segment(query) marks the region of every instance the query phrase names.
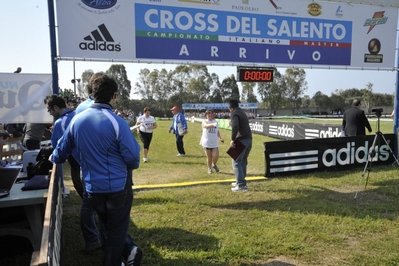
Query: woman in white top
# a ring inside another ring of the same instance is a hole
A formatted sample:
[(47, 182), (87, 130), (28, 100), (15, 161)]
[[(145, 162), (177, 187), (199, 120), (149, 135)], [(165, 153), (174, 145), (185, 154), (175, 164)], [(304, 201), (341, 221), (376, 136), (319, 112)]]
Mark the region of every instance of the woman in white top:
[(149, 107), (145, 107), (143, 111), (143, 115), (138, 118), (136, 125), (140, 125), (138, 132), (140, 138), (143, 143), (143, 149), (144, 153), (143, 162), (148, 162), (148, 152), (152, 138), (153, 134), (153, 130), (157, 127), (155, 120), (153, 116), (150, 116), (150, 109)]
[(211, 174), (212, 172), (212, 166), (216, 172), (219, 172), (219, 168), (217, 166), (217, 162), (219, 158), (218, 139), (223, 143), (225, 141), (221, 137), (218, 127), (218, 122), (214, 118), (214, 114), (212, 110), (206, 110), (205, 114), (206, 119), (202, 123), (202, 135), (200, 143), (204, 150), (207, 158), (208, 173)]

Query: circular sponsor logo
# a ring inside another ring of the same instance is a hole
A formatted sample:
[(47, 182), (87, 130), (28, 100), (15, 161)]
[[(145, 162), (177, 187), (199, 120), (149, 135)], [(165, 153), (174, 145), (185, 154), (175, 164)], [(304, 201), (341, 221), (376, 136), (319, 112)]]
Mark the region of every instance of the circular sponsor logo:
[(96, 9), (108, 9), (114, 6), (117, 2), (117, 0), (99, 0), (95, 1), (91, 0), (82, 0), (80, 1), (86, 5), (87, 6)]
[(371, 54), (378, 54), (380, 52), (381, 48), (381, 44), (379, 40), (375, 38), (374, 38), (370, 40), (368, 44), (368, 50), (370, 53)]

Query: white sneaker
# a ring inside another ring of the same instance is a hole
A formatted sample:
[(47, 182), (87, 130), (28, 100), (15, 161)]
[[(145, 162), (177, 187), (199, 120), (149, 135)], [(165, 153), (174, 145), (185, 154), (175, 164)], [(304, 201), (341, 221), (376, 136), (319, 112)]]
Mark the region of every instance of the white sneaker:
[(231, 186), (236, 187), (237, 186), (237, 182), (233, 182), (232, 184), (231, 182)]
[(141, 265), (142, 253), (141, 249), (136, 246), (134, 246), (130, 253), (128, 258), (127, 261), (127, 266), (137, 266)]
[(181, 153), (177, 154), (177, 157), (184, 157), (186, 155), (184, 154), (179, 154)]
[(248, 191), (248, 187), (247, 186), (243, 186), (239, 187), (241, 186), (237, 186), (233, 188), (230, 189), (234, 192), (246, 192)]
[(148, 158), (143, 158), (143, 162), (148, 162)]
[(212, 174), (212, 169), (210, 168), (208, 168), (208, 174)]

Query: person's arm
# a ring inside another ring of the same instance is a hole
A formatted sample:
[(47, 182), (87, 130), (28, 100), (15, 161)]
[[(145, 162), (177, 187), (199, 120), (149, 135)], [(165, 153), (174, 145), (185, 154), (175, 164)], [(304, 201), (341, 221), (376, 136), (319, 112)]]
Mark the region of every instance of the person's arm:
[(130, 130), (127, 124), (120, 124), (120, 133), (119, 137), (120, 147), (120, 151), (123, 159), (124, 159), (126, 166), (132, 169), (136, 169), (139, 167), (140, 161), (140, 146), (130, 132)]
[(74, 141), (72, 132), (70, 126), (71, 128), (71, 123), (70, 123), (62, 136), (58, 141), (56, 146), (53, 151), (52, 155), (50, 156), (49, 161), (50, 161), (57, 164), (64, 163), (68, 157), (68, 156), (72, 154), (72, 150), (76, 147)]
[(151, 128), (152, 130), (157, 128), (157, 125), (155, 121), (154, 121)]
[(223, 143), (224, 143), (224, 139), (223, 138), (222, 139), (219, 129), (217, 133), (219, 140)]
[(361, 117), (361, 121), (364, 126), (368, 129), (369, 133), (373, 132), (372, 131), (372, 129), (368, 120), (366, 116), (365, 115), (364, 111), (362, 111)]
[(187, 123), (185, 117), (181, 112), (180, 114), (180, 120), (183, 126), (183, 128), (186, 132), (188, 128)]
[(137, 120), (136, 125), (140, 125), (142, 122), (142, 117), (140, 116)]
[(175, 116), (172, 117), (172, 122), (170, 128), (169, 129), (169, 133), (171, 133), (173, 129), (173, 127)]

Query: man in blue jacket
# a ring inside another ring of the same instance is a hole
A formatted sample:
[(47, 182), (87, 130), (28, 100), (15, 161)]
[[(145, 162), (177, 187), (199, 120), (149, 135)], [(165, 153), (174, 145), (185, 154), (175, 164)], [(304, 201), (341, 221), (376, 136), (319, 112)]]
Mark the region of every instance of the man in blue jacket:
[(174, 116), (173, 115), (172, 125), (170, 126), (169, 133), (173, 132), (175, 134), (176, 138), (176, 145), (178, 152), (178, 157), (182, 157), (186, 155), (185, 154), (183, 139), (184, 135), (187, 134), (187, 125), (186, 120), (183, 114), (179, 112), (179, 108), (178, 106), (174, 106), (171, 110)]
[(128, 124), (120, 117), (114, 114), (112, 106), (117, 94), (117, 85), (115, 81), (106, 75), (102, 75), (91, 81), (94, 103), (87, 109), (74, 117), (53, 152), (50, 160), (56, 163), (63, 163), (75, 148), (82, 171), (82, 177), (86, 191), (93, 207), (106, 228), (106, 239), (104, 250), (103, 265), (121, 265), (120, 259), (123, 255), (128, 265), (140, 265), (142, 252), (135, 244), (132, 238), (128, 235), (128, 231), (133, 195), (132, 187), (133, 183), (131, 170), (139, 168), (140, 156), (140, 147), (131, 132)]

